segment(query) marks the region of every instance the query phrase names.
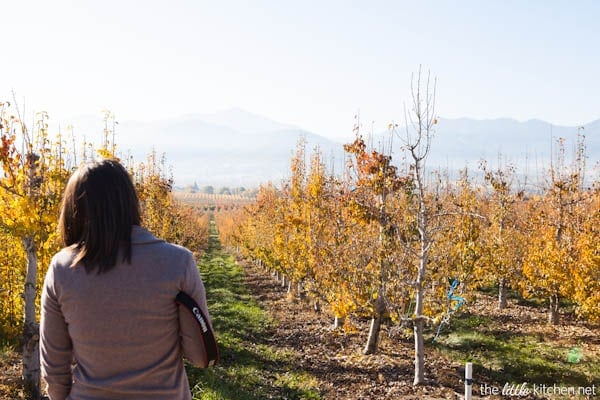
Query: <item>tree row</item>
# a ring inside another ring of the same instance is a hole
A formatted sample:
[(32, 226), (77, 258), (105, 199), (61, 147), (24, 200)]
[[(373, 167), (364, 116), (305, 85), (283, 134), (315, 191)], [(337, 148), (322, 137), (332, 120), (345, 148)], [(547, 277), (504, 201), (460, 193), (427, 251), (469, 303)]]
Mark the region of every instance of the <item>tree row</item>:
[(239, 251), (248, 259), (285, 278), (290, 292), (298, 296), (307, 296), (317, 307), (326, 303), (338, 325), (349, 314), (371, 319), (364, 354), (376, 352), (381, 322), (388, 318), (397, 326), (411, 328), (415, 342), (415, 385), (423, 382), (424, 358), (423, 333), (429, 328), (431, 332), (469, 302), (475, 289), (484, 286), (498, 288), (498, 308), (506, 308), (509, 289), (525, 297), (535, 297), (546, 302), (549, 323), (558, 324), (561, 304), (571, 304), (579, 317), (594, 321), (600, 320), (600, 181), (586, 180), (584, 137), (578, 136), (576, 156), (566, 161), (564, 144), (559, 140), (554, 160), (540, 185), (526, 190), (518, 178), (516, 168), (509, 164), (492, 167), (483, 160), (477, 171), (463, 170), (459, 179), (450, 179), (446, 174), (426, 169), (425, 164), (436, 123), (432, 105), (434, 97), (419, 75), (405, 132), (398, 132), (396, 126), (390, 126), (390, 135), (400, 139), (401, 162), (393, 163), (390, 150), (378, 151), (367, 146), (356, 125), (356, 140), (344, 146), (347, 157), (347, 169), (338, 175), (328, 171), (318, 148), (307, 157), (302, 142), (291, 160), (290, 177), (278, 186), (270, 184), (261, 187), (255, 203), (240, 210), (217, 214), (216, 219), (223, 242)]

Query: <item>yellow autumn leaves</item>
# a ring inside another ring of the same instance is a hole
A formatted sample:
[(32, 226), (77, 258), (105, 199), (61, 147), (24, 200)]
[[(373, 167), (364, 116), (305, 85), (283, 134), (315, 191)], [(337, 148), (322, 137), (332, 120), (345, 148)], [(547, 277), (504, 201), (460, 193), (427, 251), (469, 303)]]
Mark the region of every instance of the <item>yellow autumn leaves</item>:
[[(303, 164), (304, 154), (301, 148), (292, 161), (291, 177), (280, 188), (270, 185), (261, 187), (256, 203), (233, 215), (220, 214), (218, 220), (223, 241), (237, 247), (248, 257), (298, 283), (315, 302), (327, 303), (337, 318), (356, 313), (368, 315), (383, 287), (389, 314), (396, 321), (410, 314), (414, 298), (412, 282), (416, 266), (409, 255), (418, 250), (413, 189), (409, 178), (397, 176), (386, 157), (367, 151), (363, 143), (355, 142), (345, 148), (357, 155), (352, 169), (363, 173), (334, 176), (326, 171), (320, 154), (314, 153), (308, 168)], [(425, 314), (435, 319), (452, 307), (447, 298), (449, 281), (457, 277), (462, 284), (456, 294), (470, 299), (473, 288), (490, 285), (511, 290), (524, 297), (536, 297), (551, 305), (570, 304), (577, 315), (592, 321), (600, 320), (600, 197), (600, 182), (582, 182), (576, 158), (573, 165), (554, 165), (555, 171), (549, 170), (545, 186), (529, 192), (517, 186), (515, 169), (508, 165), (493, 170), (482, 162), (483, 179), (475, 179), (465, 172), (457, 181), (442, 180), (430, 182), (426, 199), (432, 212), (430, 219), (435, 237), (430, 253)], [(385, 205), (385, 215), (379, 211)], [(386, 193), (384, 205), (381, 194)]]
[[(56, 233), (56, 228), (62, 194), (69, 175), (76, 168), (75, 159), (84, 162), (95, 153), (97, 157), (115, 157), (115, 145), (106, 141), (98, 151), (88, 143), (83, 144), (81, 153), (68, 153), (69, 148), (59, 133), (55, 141), (50, 140), (46, 113), (38, 113), (34, 131), (30, 132), (11, 114), (15, 112), (7, 103), (0, 103), (0, 135), (1, 139), (0, 158), (2, 174), (0, 178), (0, 306), (0, 338), (16, 338), (22, 330), (24, 306), (23, 296), (28, 265), (23, 245), (23, 238), (33, 238), (37, 262), (37, 283), (42, 281), (51, 258), (60, 248)], [(139, 193), (143, 212), (143, 223), (155, 234), (167, 240), (185, 245), (198, 252), (206, 247), (208, 240), (208, 217), (193, 209), (176, 203), (171, 195), (172, 180), (164, 171), (164, 160), (158, 160), (156, 154), (152, 154), (145, 164), (137, 164), (131, 160), (126, 161)], [(39, 288), (35, 301), (39, 306)]]

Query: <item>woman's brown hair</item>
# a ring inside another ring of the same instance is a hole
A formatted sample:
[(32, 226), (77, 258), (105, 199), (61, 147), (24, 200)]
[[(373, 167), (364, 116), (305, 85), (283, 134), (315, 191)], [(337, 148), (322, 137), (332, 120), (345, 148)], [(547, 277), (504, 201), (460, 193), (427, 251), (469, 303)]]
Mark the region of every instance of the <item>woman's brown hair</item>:
[(97, 273), (106, 272), (117, 264), (119, 252), (123, 248), (123, 261), (131, 262), (131, 233), (132, 225), (140, 225), (140, 210), (139, 201), (131, 177), (124, 167), (116, 160), (108, 159), (87, 164), (75, 171), (69, 180), (65, 189), (58, 227), (64, 246), (74, 246), (77, 255), (70, 266), (82, 263), (88, 272), (97, 269)]

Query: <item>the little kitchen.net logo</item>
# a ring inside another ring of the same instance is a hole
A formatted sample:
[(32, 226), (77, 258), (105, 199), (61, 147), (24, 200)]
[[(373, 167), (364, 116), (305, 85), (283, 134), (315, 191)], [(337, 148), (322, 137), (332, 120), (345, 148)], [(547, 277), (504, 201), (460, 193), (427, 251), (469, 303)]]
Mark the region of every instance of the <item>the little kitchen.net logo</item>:
[(523, 397), (531, 395), (540, 396), (596, 396), (600, 394), (599, 387), (595, 385), (587, 386), (563, 386), (555, 384), (550, 385), (546, 384), (531, 384), (527, 383), (515, 384), (507, 383), (502, 387), (484, 384), (480, 385), (480, 396), (500, 395), (506, 397)]

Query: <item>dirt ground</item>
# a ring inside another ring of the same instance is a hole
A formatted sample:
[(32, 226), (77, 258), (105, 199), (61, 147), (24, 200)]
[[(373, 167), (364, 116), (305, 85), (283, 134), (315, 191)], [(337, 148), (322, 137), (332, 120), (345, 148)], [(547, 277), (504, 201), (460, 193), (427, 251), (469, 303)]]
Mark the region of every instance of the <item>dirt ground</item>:
[[(315, 376), (319, 381), (324, 399), (464, 399), (464, 365), (451, 359), (435, 349), (426, 346), (426, 385), (413, 388), (413, 354), (414, 344), (411, 339), (400, 339), (386, 326), (382, 327), (378, 354), (366, 356), (360, 354), (366, 340), (367, 320), (352, 320), (350, 332), (337, 332), (332, 329), (333, 322), (326, 312), (316, 312), (307, 302), (289, 299), (284, 288), (263, 270), (249, 265), (246, 269), (246, 282), (249, 289), (264, 308), (279, 322), (269, 341), (272, 346), (288, 349), (299, 355), (298, 367)], [(579, 342), (585, 342), (588, 356), (600, 356), (600, 339), (598, 332), (583, 324), (567, 321), (556, 328), (546, 325), (546, 316), (543, 310), (511, 303), (508, 309), (500, 311), (495, 308), (495, 297), (480, 294), (470, 307), (472, 313), (489, 317), (513, 334), (525, 333), (542, 335), (546, 342), (551, 341), (559, 345), (567, 342), (575, 336)], [(473, 397), (492, 400), (504, 397), (490, 395), (478, 396), (481, 383), (495, 384), (476, 374), (474, 378), (479, 384), (473, 386)], [(543, 396), (528, 395), (517, 397), (521, 399), (545, 399)]]
[[(387, 326), (382, 327), (378, 354), (366, 356), (360, 354), (366, 340), (366, 328), (369, 321), (354, 319), (347, 322), (350, 328), (345, 331), (336, 331), (332, 329), (333, 322), (326, 311), (316, 312), (306, 301), (290, 300), (281, 284), (262, 270), (249, 265), (246, 269), (246, 285), (262, 307), (267, 310), (277, 322), (276, 327), (271, 329), (266, 340), (270, 346), (296, 355), (296, 367), (315, 377), (318, 381), (323, 398), (340, 400), (383, 399), (462, 399), (464, 394), (464, 366), (431, 347), (426, 347), (426, 385), (413, 387), (413, 342), (393, 334)], [(542, 309), (517, 304), (512, 302), (507, 310), (499, 311), (495, 308), (495, 297), (478, 294), (477, 299), (468, 305), (471, 313), (488, 317), (512, 335), (533, 334), (556, 346), (565, 346), (574, 341), (582, 343), (587, 357), (600, 357), (600, 337), (598, 329), (567, 318), (561, 325), (554, 327), (546, 325), (546, 316)], [(0, 399), (5, 400), (23, 399), (20, 376), (21, 368), (19, 355), (14, 351), (0, 355)], [(501, 396), (479, 396), (479, 385), (473, 385), (475, 399), (501, 400)], [(474, 378), (479, 384), (484, 383), (486, 378), (476, 373)], [(545, 399), (530, 395), (515, 397), (521, 399)]]
[(263, 271), (253, 267), (247, 267), (247, 287), (264, 308), (279, 322), (269, 341), (272, 346), (290, 350), (299, 355), (298, 367), (315, 376), (320, 382), (320, 387), (325, 398), (334, 399), (458, 399), (464, 394), (464, 381), (460, 379), (464, 371), (462, 365), (440, 358), (429, 360), (431, 367), (442, 374), (425, 373), (428, 385), (414, 388), (412, 385), (413, 375), (413, 341), (400, 341), (390, 338), (387, 326), (382, 327), (378, 354), (366, 356), (360, 354), (367, 337), (360, 332), (369, 321), (351, 320), (352, 328), (345, 332), (332, 330), (333, 320), (328, 319), (326, 312), (315, 312), (306, 301), (290, 301), (285, 289), (270, 276)]
[(5, 400), (15, 400), (24, 398), (22, 387), (21, 372), (21, 362), (20, 355), (15, 352), (7, 352), (0, 357), (0, 399)]

